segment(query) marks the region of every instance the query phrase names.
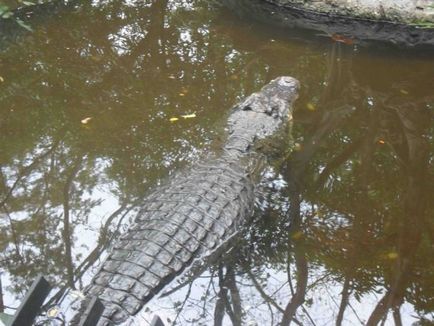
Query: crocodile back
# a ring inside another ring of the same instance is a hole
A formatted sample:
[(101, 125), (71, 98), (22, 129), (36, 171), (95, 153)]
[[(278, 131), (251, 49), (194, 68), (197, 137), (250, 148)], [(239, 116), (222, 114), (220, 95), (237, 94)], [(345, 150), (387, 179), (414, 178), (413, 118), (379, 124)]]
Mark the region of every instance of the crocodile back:
[(214, 250), (234, 235), (252, 214), (254, 203), (254, 186), (248, 172), (244, 170), (237, 158), (229, 161), (228, 157), (196, 166), (187, 173), (173, 178), (168, 185), (158, 188), (146, 200), (129, 230), (120, 238), (87, 289), (85, 293), (99, 296), (106, 308), (99, 325), (119, 324), (135, 314), (164, 286), (191, 265), (193, 259), (208, 256)]

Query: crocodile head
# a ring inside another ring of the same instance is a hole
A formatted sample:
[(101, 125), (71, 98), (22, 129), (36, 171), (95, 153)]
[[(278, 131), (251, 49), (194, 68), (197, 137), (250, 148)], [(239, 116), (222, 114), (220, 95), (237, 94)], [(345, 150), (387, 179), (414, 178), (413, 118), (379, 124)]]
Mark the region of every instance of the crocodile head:
[(292, 109), (294, 101), (298, 98), (299, 82), (291, 77), (278, 77), (263, 87), (260, 91), (249, 96), (236, 105), (229, 117), (228, 122), (229, 136), (225, 146), (225, 150), (235, 150), (243, 153), (248, 151), (254, 144), (256, 140), (263, 139), (274, 134), (283, 125), (292, 119)]

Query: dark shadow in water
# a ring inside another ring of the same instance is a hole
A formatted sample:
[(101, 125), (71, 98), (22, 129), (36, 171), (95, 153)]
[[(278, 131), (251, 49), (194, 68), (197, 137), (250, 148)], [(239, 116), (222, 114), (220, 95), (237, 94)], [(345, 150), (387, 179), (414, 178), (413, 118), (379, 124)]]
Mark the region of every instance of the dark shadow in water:
[(262, 0), (221, 0), (220, 2), (242, 17), (249, 19), (255, 19), (262, 22), (276, 26), (285, 28), (289, 31), (296, 28), (303, 29), (310, 32), (315, 31), (330, 36), (335, 34), (344, 35), (359, 42), (372, 42), (376, 43), (383, 42), (405, 47), (410, 46), (420, 46), (422, 50), (432, 48), (434, 44), (434, 30), (431, 28), (421, 28), (410, 25), (399, 24), (391, 22), (376, 22), (373, 20), (352, 18), (334, 14), (327, 14), (305, 9), (296, 2), (292, 4), (280, 5), (278, 6)]

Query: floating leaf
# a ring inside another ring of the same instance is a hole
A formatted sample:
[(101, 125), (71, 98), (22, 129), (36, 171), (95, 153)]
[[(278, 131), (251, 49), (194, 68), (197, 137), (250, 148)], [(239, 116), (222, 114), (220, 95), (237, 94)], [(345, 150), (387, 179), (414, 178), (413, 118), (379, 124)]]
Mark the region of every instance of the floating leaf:
[(237, 75), (233, 75), (229, 77), (231, 78), (229, 79), (234, 80), (238, 80), (238, 76)]
[(171, 122), (174, 122), (179, 120), (180, 119), (176, 117), (172, 117), (168, 120)]
[(0, 78), (0, 82), (4, 82), (4, 79), (1, 75)]
[(385, 140), (381, 139), (379, 139), (378, 142), (379, 144), (384, 145), (386, 143)]
[(180, 116), (185, 119), (194, 118), (196, 117), (196, 114), (194, 113), (191, 114), (183, 115)]
[(83, 124), (87, 124), (93, 119), (90, 117), (88, 117), (81, 120), (82, 125)]
[(352, 45), (354, 43), (354, 39), (352, 38), (347, 37), (339, 34), (332, 34), (331, 39), (336, 42), (341, 43), (348, 45)]
[(398, 258), (399, 256), (397, 252), (392, 251), (388, 253), (386, 254), (388, 255), (386, 255), (389, 260), (394, 260)]
[(183, 93), (179, 93), (179, 97), (180, 95), (182, 97), (186, 95)]
[(407, 95), (410, 93), (406, 90), (402, 89), (400, 89), (400, 93), (405, 94), (403, 95)]
[(310, 102), (306, 104), (306, 108), (310, 111), (315, 111), (316, 109), (316, 108), (315, 104), (314, 104)]
[(174, 75), (169, 75), (168, 78), (171, 79), (176, 79), (176, 76)]

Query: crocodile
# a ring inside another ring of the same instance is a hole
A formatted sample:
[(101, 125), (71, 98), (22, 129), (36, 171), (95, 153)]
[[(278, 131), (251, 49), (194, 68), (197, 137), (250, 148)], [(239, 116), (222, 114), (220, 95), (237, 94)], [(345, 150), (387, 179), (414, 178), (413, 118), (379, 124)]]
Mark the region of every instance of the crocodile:
[[(247, 97), (236, 105), (229, 114), (227, 127), (228, 135), (220, 154), (216, 157), (194, 165), (186, 172), (172, 178), (166, 185), (158, 187), (146, 198), (131, 226), (116, 242), (100, 268), (84, 291), (86, 297), (98, 296), (105, 308), (98, 325), (117, 325), (124, 322), (141, 310), (145, 304), (166, 285), (186, 269), (197, 259), (204, 259), (236, 235), (253, 214), (256, 178), (262, 165), (258, 163), (255, 143), (273, 135), (291, 119), (293, 103), (298, 96), (299, 82), (291, 77), (280, 77), (271, 81), (258, 92)], [(79, 319), (81, 314), (77, 313), (75, 320)]]

